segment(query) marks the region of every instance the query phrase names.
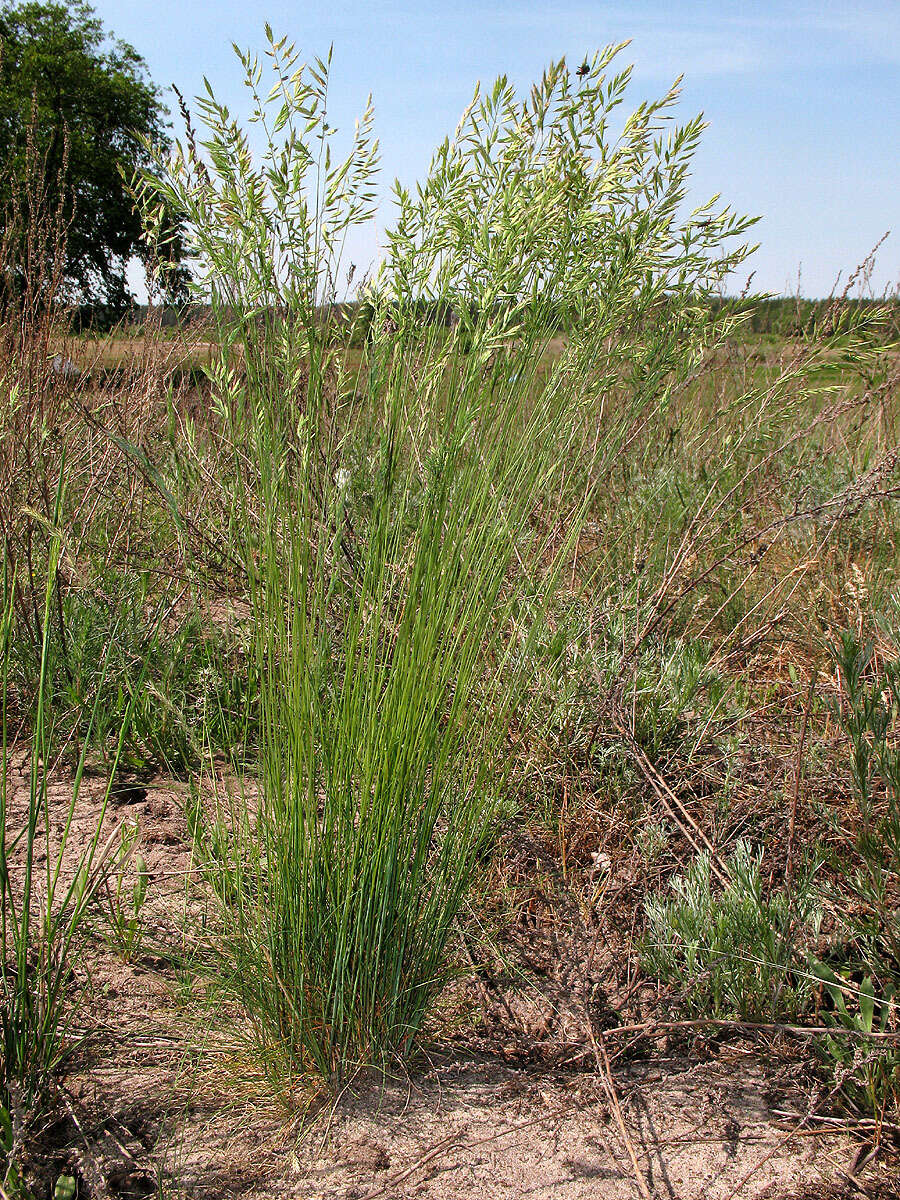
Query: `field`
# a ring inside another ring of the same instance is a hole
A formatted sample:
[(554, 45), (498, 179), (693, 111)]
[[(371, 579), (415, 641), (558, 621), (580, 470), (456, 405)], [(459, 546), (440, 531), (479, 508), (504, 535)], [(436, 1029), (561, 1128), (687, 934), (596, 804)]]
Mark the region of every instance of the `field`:
[[(900, 1127), (900, 641), (897, 303), (857, 304), (848, 291), (802, 309), (788, 335), (753, 332), (757, 301), (720, 302), (721, 285), (744, 259), (747, 224), (726, 211), (681, 216), (686, 165), (701, 126), (688, 123), (654, 151), (667, 98), (636, 117), (593, 175), (583, 145), (626, 81), (606, 74), (611, 54), (574, 85), (559, 65), (522, 105), (499, 85), (440, 155), (419, 195), (403, 195), (383, 274), (354, 305), (336, 304), (342, 234), (371, 215), (369, 126), (364, 118), (348, 158), (300, 189), (311, 162), (300, 137), (258, 171), (226, 113), (206, 103), (210, 167), (189, 133), (183, 156), (137, 189), (151, 234), (161, 200), (187, 214), (208, 293), (203, 320), (164, 331), (154, 317), (101, 338), (75, 333), (48, 298), (59, 235), (51, 230), (24, 293), (4, 296), (0, 327), (0, 693), (2, 697), (2, 1194), (10, 1196), (688, 1197), (895, 1195)], [(279, 67), (287, 112), (316, 123), (320, 80)]]

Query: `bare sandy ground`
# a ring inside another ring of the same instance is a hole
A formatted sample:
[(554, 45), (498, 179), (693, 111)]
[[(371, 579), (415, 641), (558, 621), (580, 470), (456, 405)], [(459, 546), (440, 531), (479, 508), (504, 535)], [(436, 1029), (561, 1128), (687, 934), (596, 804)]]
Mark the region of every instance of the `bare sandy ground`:
[[(172, 1197), (329, 1200), (413, 1199), (464, 1200), (714, 1200), (899, 1195), (888, 1166), (860, 1167), (861, 1143), (839, 1124), (824, 1129), (809, 1115), (814, 1097), (796, 1064), (742, 1043), (709, 1048), (695, 1054), (659, 1049), (631, 1062), (614, 1058), (608, 1074), (599, 1058), (582, 1057), (575, 1069), (525, 1059), (489, 1042), (450, 1036), (406, 1077), (356, 1086), (332, 1107), (302, 1122), (273, 1100), (235, 1037), (239, 1014), (201, 1004), (191, 972), (157, 949), (183, 937), (185, 907), (195, 922), (203, 904), (186, 884), (191, 858), (183, 809), (187, 785), (158, 778), (117, 794), (108, 817), (110, 829), (122, 822), (137, 824), (151, 880), (145, 913), (149, 934), (134, 961), (127, 964), (98, 936), (79, 969), (90, 999), (72, 1031), (86, 1034), (62, 1082), (60, 1119), (47, 1135), (46, 1153), (53, 1172), (74, 1171), (83, 1197)], [(76, 817), (76, 838), (88, 836), (103, 787), (100, 779), (90, 781)], [(12, 820), (24, 800), (24, 761), (14, 762)], [(61, 820), (70, 793), (63, 778), (50, 791)]]

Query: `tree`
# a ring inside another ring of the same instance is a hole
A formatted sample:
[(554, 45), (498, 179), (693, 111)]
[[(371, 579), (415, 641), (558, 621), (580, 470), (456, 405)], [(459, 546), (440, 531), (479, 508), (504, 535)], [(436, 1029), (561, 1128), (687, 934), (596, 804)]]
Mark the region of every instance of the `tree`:
[[(66, 298), (79, 303), (103, 303), (116, 313), (132, 300), (126, 280), (126, 265), (135, 255), (147, 262), (147, 248), (141, 238), (142, 228), (126, 180), (150, 159), (149, 145), (167, 148), (166, 113), (157, 87), (148, 79), (145, 61), (129, 44), (109, 37), (90, 6), (80, 0), (73, 4), (27, 2), (0, 7), (0, 204), (5, 211), (21, 187), (35, 152), (43, 156), (47, 204), (54, 205), (62, 198), (67, 228), (65, 270)], [(167, 254), (180, 261), (181, 243), (177, 232), (167, 240)], [(184, 271), (174, 273), (175, 290), (184, 283)]]

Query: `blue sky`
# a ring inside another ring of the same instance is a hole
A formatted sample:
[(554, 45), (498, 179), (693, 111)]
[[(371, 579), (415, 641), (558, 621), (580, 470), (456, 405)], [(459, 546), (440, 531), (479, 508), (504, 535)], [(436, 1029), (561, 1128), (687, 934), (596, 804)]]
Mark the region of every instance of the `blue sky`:
[[(758, 214), (755, 288), (780, 292), (827, 295), (840, 271), (846, 277), (887, 230), (893, 231), (881, 251), (871, 285), (876, 292), (900, 283), (900, 143), (896, 123), (900, 104), (900, 0), (753, 0), (685, 0), (526, 2), (350, 0), (95, 0), (94, 7), (108, 28), (138, 48), (158, 85), (176, 84), (191, 97), (207, 75), (217, 95), (240, 113), (244, 104), (239, 67), (230, 43), (262, 51), (264, 21), (297, 43), (305, 55), (324, 54), (333, 42), (332, 113), (338, 125), (349, 129), (371, 90), (382, 149), (383, 222), (389, 220), (389, 186), (395, 175), (409, 184), (426, 169), (433, 147), (453, 128), (478, 79), (487, 82), (504, 72), (524, 88), (539, 74), (547, 61), (565, 54), (573, 64), (601, 45), (632, 38), (620, 61), (634, 63), (632, 103), (660, 94), (679, 73), (685, 76), (680, 112), (685, 118), (702, 110), (710, 124), (694, 165), (690, 197), (699, 203), (718, 191), (737, 211)], [(355, 249), (358, 258), (377, 254), (376, 231)]]

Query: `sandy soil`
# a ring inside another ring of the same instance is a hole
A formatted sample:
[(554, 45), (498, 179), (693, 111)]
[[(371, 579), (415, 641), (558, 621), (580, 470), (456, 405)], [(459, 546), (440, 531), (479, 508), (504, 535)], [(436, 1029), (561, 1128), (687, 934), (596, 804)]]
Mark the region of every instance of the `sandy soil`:
[[(90, 999), (74, 1031), (86, 1034), (63, 1080), (58, 1121), (42, 1135), (45, 1179), (67, 1170), (78, 1174), (81, 1197), (179, 1196), (223, 1200), (227, 1197), (372, 1200), (376, 1197), (591, 1200), (730, 1200), (734, 1197), (900, 1196), (888, 1162), (859, 1166), (865, 1147), (839, 1123), (825, 1129), (807, 1116), (815, 1099), (796, 1059), (746, 1044), (645, 1045), (638, 1059), (617, 1058), (612, 1037), (608, 1073), (600, 1043), (572, 1055), (577, 1004), (565, 1009), (562, 982), (575, 977), (579, 963), (592, 981), (608, 973), (607, 999), (616, 1007), (615, 970), (586, 959), (585, 942), (568, 929), (549, 930), (545, 920), (527, 932), (547, 985), (543, 1000), (471, 987), (468, 1018), (406, 1078), (361, 1084), (304, 1124), (275, 1103), (240, 1048), (238, 1014), (198, 1004), (197, 981), (170, 950), (191, 951), (182, 929), (202, 919), (203, 900), (184, 883), (192, 865), (183, 810), (186, 785), (159, 778), (120, 789), (109, 811), (108, 824), (136, 823), (151, 880), (144, 913), (149, 928), (139, 954), (128, 964), (97, 934), (81, 967)], [(88, 836), (104, 786), (100, 778), (89, 780), (75, 819), (76, 840)], [(24, 759), (14, 760), (12, 820), (25, 801)], [(60, 824), (70, 793), (64, 777), (51, 788), (51, 803)], [(477, 1013), (480, 1000), (495, 1011)]]

